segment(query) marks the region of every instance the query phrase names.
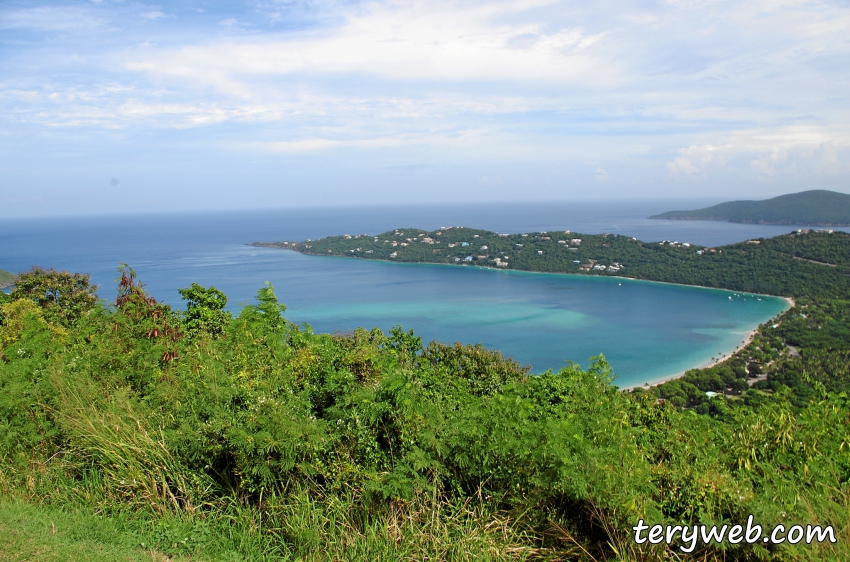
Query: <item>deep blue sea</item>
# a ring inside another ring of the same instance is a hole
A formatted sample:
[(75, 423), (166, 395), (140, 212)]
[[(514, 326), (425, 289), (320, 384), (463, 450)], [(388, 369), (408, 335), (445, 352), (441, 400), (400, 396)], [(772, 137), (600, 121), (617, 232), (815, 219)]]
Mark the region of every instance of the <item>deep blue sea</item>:
[(468, 267), (399, 264), (306, 256), (287, 251), (246, 246), (253, 241), (301, 240), (339, 234), (377, 234), (397, 227), (433, 229), (443, 226), (464, 226), (506, 232), (570, 230), (581, 233), (618, 233), (649, 241), (666, 239), (713, 246), (788, 232), (793, 228), (703, 221), (649, 221), (645, 217), (668, 210), (696, 208), (710, 202), (605, 202), (286, 209), (187, 214), (105, 216), (0, 220), (0, 270), (21, 271), (33, 265), (91, 273), (103, 299), (114, 299), (116, 270), (120, 261), (131, 265), (154, 297), (180, 307), (178, 289), (194, 282), (218, 287), (230, 297), (229, 308), (238, 314), (241, 304), (251, 302), (258, 288), (270, 280), (292, 321), (308, 323), (320, 332), (349, 331), (358, 326), (388, 328), (400, 324), (428, 340), (485, 344), (533, 367), (535, 372), (562, 367), (566, 359), (586, 364), (589, 357), (603, 352), (614, 368), (619, 386), (630, 386), (669, 376), (733, 350), (750, 330), (784, 310), (787, 305), (779, 299), (714, 290), (617, 279), (501, 271)]

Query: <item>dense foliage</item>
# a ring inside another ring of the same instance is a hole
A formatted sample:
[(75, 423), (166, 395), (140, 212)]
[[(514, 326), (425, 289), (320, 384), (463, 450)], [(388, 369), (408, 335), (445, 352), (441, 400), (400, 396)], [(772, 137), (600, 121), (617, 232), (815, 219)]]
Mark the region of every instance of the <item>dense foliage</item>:
[[(803, 298), (776, 320), (763, 326), (748, 344), (725, 361), (707, 369), (695, 369), (678, 378), (646, 391), (653, 396), (669, 400), (677, 406), (695, 407), (698, 412), (724, 416), (728, 408), (744, 405), (755, 407), (768, 401), (774, 393), (789, 390), (787, 398), (795, 408), (802, 408), (819, 393), (818, 387), (834, 393), (850, 393), (850, 301), (835, 299), (814, 300)], [(718, 392), (720, 397), (709, 397), (706, 392)]]
[(343, 256), (404, 262), (472, 265), (540, 272), (609, 275), (791, 297), (804, 296), (811, 298), (850, 298), (850, 234), (804, 231), (768, 239), (761, 239), (715, 248), (708, 248), (677, 241), (650, 243), (619, 235), (586, 235), (564, 232), (516, 234), (506, 235), (486, 231), (457, 227), (429, 232), (413, 229), (402, 229), (377, 235), (336, 236), (314, 241), (266, 243), (260, 245), (287, 248), (314, 255)]
[(694, 220), (720, 220), (744, 223), (828, 226), (850, 226), (850, 195), (824, 190), (812, 190), (793, 194), (789, 194), (762, 201), (733, 201), (698, 210), (688, 211), (672, 211), (649, 217), (653, 219)]
[(45, 269), (35, 266), (31, 270), (21, 273), (15, 280), (14, 288), (10, 295), (12, 299), (28, 299), (40, 306), (46, 319), (65, 326), (73, 322), (95, 306), (97, 299), (96, 291), (97, 287), (90, 284), (90, 276), (86, 274), (71, 274), (67, 272), (60, 272), (54, 269)]
[[(805, 523), (835, 526), (838, 544), (784, 546), (702, 545), (693, 556), (710, 560), (846, 559), (850, 554), (850, 400), (818, 384), (807, 402), (797, 404), (782, 388), (757, 407), (727, 408), (723, 416), (705, 416), (644, 395), (620, 393), (602, 356), (586, 371), (575, 365), (534, 377), (515, 362), (481, 346), (428, 344), (401, 328), (328, 335), (289, 322), (270, 285), (259, 290), (256, 305), (246, 306), (236, 318), (220, 314), (225, 296), (197, 284), (183, 291), (189, 310), (178, 312), (148, 296), (129, 268), (124, 267), (115, 306), (96, 305), (77, 315), (45, 305), (39, 292), (0, 305), (0, 486), (3, 494), (45, 504), (87, 506), (137, 526), (141, 542), (166, 552), (224, 559), (545, 559), (660, 560), (683, 556), (676, 548), (634, 544), (631, 529), (638, 519), (677, 524), (740, 522), (752, 513), (762, 525)], [(789, 320), (785, 331), (804, 337), (802, 325)]]

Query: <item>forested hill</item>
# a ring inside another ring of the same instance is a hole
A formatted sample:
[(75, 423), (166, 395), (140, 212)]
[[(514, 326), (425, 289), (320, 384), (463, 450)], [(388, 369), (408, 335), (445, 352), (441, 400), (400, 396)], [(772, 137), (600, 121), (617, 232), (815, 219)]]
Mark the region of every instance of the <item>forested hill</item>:
[(0, 269), (0, 288), (4, 288), (12, 285), (13, 281), (14, 283), (15, 276), (13, 273)]
[(689, 211), (672, 211), (649, 217), (651, 219), (688, 220), (718, 220), (741, 223), (778, 224), (824, 226), (850, 226), (850, 195), (824, 190), (812, 190), (798, 193), (785, 195), (762, 201), (732, 201), (706, 208)]
[(469, 265), (528, 271), (616, 276), (727, 289), (789, 297), (808, 296), (814, 298), (850, 298), (850, 233), (803, 230), (772, 238), (754, 240), (713, 248), (689, 244), (683, 241), (643, 242), (634, 238), (614, 234), (588, 235), (568, 232), (545, 232), (522, 234), (503, 234), (461, 227), (430, 231), (415, 229), (398, 229), (378, 235), (344, 235), (303, 242), (254, 243), (258, 246), (285, 248), (308, 254), (328, 256), (342, 256), (403, 262)]

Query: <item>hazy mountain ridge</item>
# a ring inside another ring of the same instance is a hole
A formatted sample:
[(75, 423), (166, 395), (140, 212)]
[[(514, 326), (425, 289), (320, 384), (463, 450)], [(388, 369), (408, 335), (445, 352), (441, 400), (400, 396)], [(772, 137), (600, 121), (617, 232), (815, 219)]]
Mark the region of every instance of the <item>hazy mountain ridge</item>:
[(741, 223), (792, 225), (811, 226), (850, 226), (850, 195), (824, 190), (813, 190), (798, 193), (779, 196), (771, 199), (759, 201), (732, 201), (701, 209), (688, 211), (671, 211), (649, 217), (649, 219), (684, 220), (718, 220)]

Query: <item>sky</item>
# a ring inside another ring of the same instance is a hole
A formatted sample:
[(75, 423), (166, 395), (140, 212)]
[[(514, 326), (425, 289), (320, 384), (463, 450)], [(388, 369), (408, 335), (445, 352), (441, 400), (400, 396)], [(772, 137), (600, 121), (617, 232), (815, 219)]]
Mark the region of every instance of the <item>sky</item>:
[(758, 199), (809, 189), (850, 190), (850, 0), (670, 0), (342, 1), (278, 0), (139, 2), (120, 0), (49, 2), (4, 0), (0, 4), (0, 217), (301, 206), (610, 199)]

